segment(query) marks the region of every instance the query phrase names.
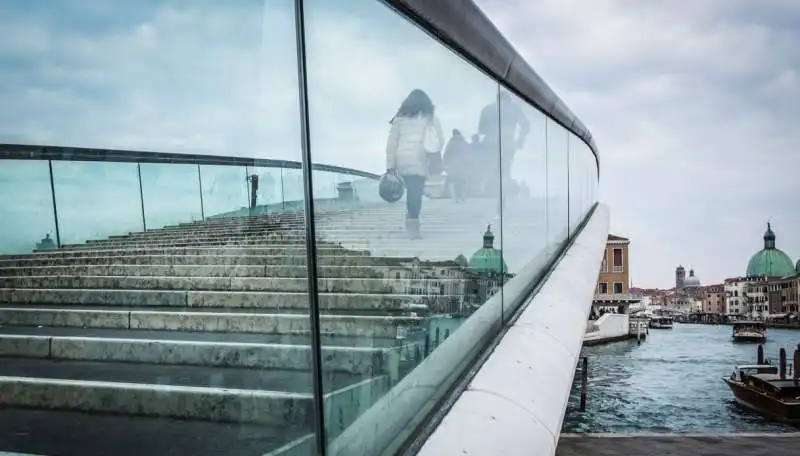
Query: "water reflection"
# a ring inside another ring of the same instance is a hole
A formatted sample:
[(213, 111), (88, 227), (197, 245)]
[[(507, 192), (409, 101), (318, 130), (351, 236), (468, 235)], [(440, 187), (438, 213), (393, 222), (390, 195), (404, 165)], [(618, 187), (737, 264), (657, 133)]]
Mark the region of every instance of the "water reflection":
[[(734, 406), (733, 397), (721, 378), (729, 373), (733, 365), (755, 361), (755, 345), (730, 343), (730, 326), (716, 326), (677, 324), (672, 331), (651, 330), (649, 340), (639, 346), (634, 341), (584, 348), (583, 355), (589, 357), (589, 385), (587, 411), (579, 412), (579, 376), (575, 378), (563, 430), (569, 432), (739, 432), (798, 431), (794, 426), (766, 422), (759, 416)], [(800, 332), (788, 330), (770, 329), (765, 351), (769, 359), (777, 359), (779, 348), (783, 347), (792, 352), (800, 341)]]

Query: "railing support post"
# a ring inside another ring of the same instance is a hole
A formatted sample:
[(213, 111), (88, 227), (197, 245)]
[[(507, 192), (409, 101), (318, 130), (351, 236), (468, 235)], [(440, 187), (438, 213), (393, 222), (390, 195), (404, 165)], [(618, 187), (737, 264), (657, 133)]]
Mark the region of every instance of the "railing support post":
[(141, 174), (141, 163), (137, 163), (138, 182), (139, 186), (140, 200), (141, 214), (143, 229), (146, 233), (147, 229), (145, 211), (144, 201), (143, 194), (143, 186)]
[(205, 223), (204, 208), (203, 189), (201, 171), (200, 166), (198, 163), (197, 165), (198, 180), (199, 190), (200, 205), (201, 213), (201, 220)]
[(581, 376), (581, 381), (580, 404), (580, 411), (585, 411), (587, 402), (588, 378), (588, 357), (584, 356), (582, 359)]
[(311, 351), (313, 390), (313, 405), (314, 412), (313, 423), (317, 454), (321, 456), (326, 456), (327, 442), (324, 418), (324, 392), (322, 374), (319, 297), (318, 293), (316, 244), (315, 231), (315, 211), (313, 194), (312, 167), (313, 162), (310, 144), (309, 117), (307, 84), (304, 0), (294, 0), (298, 80), (298, 95), (299, 99), (303, 184), (304, 182), (305, 236), (308, 284), (309, 312), (311, 335)]
[(58, 214), (56, 197), (54, 185), (54, 178), (53, 173), (52, 160), (48, 160), (49, 176), (51, 191), (51, 197), (53, 209), (55, 228), (56, 244), (58, 248), (62, 247), (60, 236), (60, 231)]

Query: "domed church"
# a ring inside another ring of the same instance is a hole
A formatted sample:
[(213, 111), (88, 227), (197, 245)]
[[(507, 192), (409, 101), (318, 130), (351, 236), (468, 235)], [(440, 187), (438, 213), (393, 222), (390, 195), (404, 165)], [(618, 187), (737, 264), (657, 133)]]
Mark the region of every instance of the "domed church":
[(794, 266), (788, 255), (776, 247), (776, 236), (769, 222), (766, 231), (763, 237), (764, 241), (764, 247), (752, 256), (748, 263), (746, 273), (746, 277), (783, 277), (793, 275), (800, 272), (800, 261)]

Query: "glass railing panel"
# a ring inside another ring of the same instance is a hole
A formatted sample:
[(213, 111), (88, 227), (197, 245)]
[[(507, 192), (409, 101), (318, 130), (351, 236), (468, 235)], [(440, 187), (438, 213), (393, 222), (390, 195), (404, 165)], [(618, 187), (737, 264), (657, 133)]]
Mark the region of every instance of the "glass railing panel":
[(185, 164), (164, 164), (140, 163), (142, 188), (144, 204), (145, 221), (148, 229), (157, 229), (180, 224), (203, 221), (203, 208), (201, 204), (201, 194), (199, 169), (197, 165)]
[(303, 171), (300, 169), (285, 169), (280, 169), (282, 182), (282, 193), (281, 210), (291, 212), (304, 211), (304, 190)]
[[(536, 270), (544, 268), (551, 255), (547, 247), (547, 216), (548, 196), (546, 116), (506, 89), (501, 89), (500, 102), (500, 123), (503, 134), (502, 143), (502, 153), (504, 169), (503, 182), (503, 195), (505, 202), (503, 213), (503, 255), (511, 273), (517, 273), (525, 267)], [(509, 315), (514, 311), (513, 304), (504, 300), (504, 315)]]
[[(205, 218), (210, 220), (221, 218), (248, 215), (249, 203), (250, 205), (248, 175), (246, 167), (242, 166), (210, 165), (201, 165), (198, 184), (202, 190), (202, 207)], [(266, 184), (260, 180), (258, 186)]]
[[(0, 453), (108, 455), (119, 454), (266, 455), (288, 444), (296, 451), (313, 446), (314, 409), (305, 241), (302, 223), (303, 194), (299, 169), (289, 172), (294, 212), (214, 219), (214, 215), (249, 207), (245, 166), (222, 167), (231, 156), (300, 161), (300, 128), (293, 0), (86, 2), (54, 0), (38, 6), (25, 2), (0, 2), (0, 35), (17, 38), (1, 40), (0, 61), (13, 63), (12, 74), (3, 67), (0, 142), (50, 145), (69, 156), (71, 147), (141, 151), (141, 195), (137, 163), (87, 162), (53, 162), (62, 242), (100, 241), (78, 251), (68, 249), (21, 257), (0, 256), (0, 339), (11, 333), (24, 341), (12, 348), (4, 343), (0, 361), (4, 374), (0, 390), (17, 392), (0, 396), (3, 419)], [(48, 233), (55, 235), (46, 161), (24, 168), (0, 159), (0, 244), (7, 238), (33, 245)], [(349, 385), (370, 365), (355, 364), (362, 352), (328, 350), (322, 354), (334, 371), (325, 387), (334, 390)], [(277, 204), (280, 169), (258, 167), (257, 207)], [(214, 166), (169, 163), (149, 152), (216, 154)], [(8, 192), (10, 168), (16, 168), (29, 193)], [(28, 218), (14, 207), (19, 203), (38, 209)], [(47, 358), (28, 348), (46, 341)], [(269, 192), (269, 174), (276, 186)]]
[[(243, 209), (244, 215), (261, 215), (271, 213), (279, 213), (288, 209), (285, 203), (283, 176), (285, 169), (259, 166), (245, 166), (245, 179), (244, 177), (247, 204)], [(289, 208), (289, 210), (297, 210), (296, 205)]]
[[(415, 428), (458, 377), (463, 367), (498, 329), (501, 317), (501, 286), (510, 276), (502, 260), (500, 214), (500, 163), (497, 84), (379, 2), (358, 0), (343, 8), (324, 0), (305, 1), (311, 149), (314, 163), (331, 163), (381, 174), (391, 169), (402, 183), (402, 195), (382, 199), (375, 181), (357, 177), (351, 180), (361, 206), (338, 212), (319, 205), (315, 215), (322, 320), (352, 318), (352, 322), (331, 329), (343, 343), (377, 352), (373, 368), (354, 384), (325, 396), (325, 422), (330, 454), (387, 454)], [(329, 180), (314, 181), (314, 197), (317, 201), (329, 195)], [(408, 396), (399, 393), (418, 380), (441, 388), (416, 389)], [(330, 383), (331, 369), (323, 366), (325, 383)], [(382, 424), (380, 432), (362, 432), (377, 427), (376, 416)], [(422, 134), (431, 139), (426, 150)]]
[(122, 235), (143, 230), (141, 199), (137, 163), (87, 162), (53, 161), (53, 178), (57, 204), (60, 236), (62, 245), (72, 245), (101, 240), (113, 235)]
[(51, 249), (57, 247), (57, 235), (54, 216), (48, 162), (29, 160), (0, 160), (0, 254), (30, 253), (35, 249)]
[(565, 128), (548, 118), (546, 124), (547, 134), (547, 247), (549, 252), (553, 253), (558, 252), (568, 238), (569, 230), (569, 137), (569, 133)]
[(568, 152), (568, 166), (569, 186), (568, 190), (569, 204), (569, 233), (573, 234), (579, 225), (585, 210), (586, 202), (584, 198), (585, 189), (588, 185), (588, 181), (591, 177), (588, 174), (587, 163), (586, 161), (588, 157), (583, 157), (583, 151), (580, 147), (581, 141), (573, 135), (569, 133), (568, 138), (569, 143)]
[(600, 199), (599, 186), (598, 163), (596, 158), (591, 150), (587, 145), (583, 145), (585, 155), (589, 155), (590, 157), (588, 165), (590, 170), (590, 174), (591, 178), (589, 184), (587, 192), (590, 203), (587, 209), (588, 210)]
[[(2, 53), (12, 56), (23, 73), (3, 80), (4, 102), (1, 112), (0, 137), (5, 142), (85, 147), (271, 158), (298, 159), (299, 133), (295, 47), (288, 41), (294, 34), (290, 0), (246, 0), (223, 6), (205, 2), (183, 2), (176, 0), (131, 3), (110, 9), (76, 6), (67, 0), (48, 1), (48, 8), (32, 9), (16, 5), (4, 5), (0, 15), (0, 26), (21, 37), (35, 29), (43, 43), (52, 43), (36, 52), (26, 52), (20, 41), (8, 42)], [(40, 64), (53, 61), (56, 69)], [(102, 22), (103, 27), (90, 26)]]

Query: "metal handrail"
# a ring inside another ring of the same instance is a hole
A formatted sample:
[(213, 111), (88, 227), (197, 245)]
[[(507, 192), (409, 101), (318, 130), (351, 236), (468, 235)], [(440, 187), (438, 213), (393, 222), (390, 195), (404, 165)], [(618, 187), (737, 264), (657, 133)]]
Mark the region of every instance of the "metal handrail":
[[(65, 161), (87, 161), (168, 164), (218, 165), (231, 166), (246, 166), (268, 168), (302, 169), (302, 163), (299, 161), (213, 155), (191, 154), (130, 150), (41, 145), (32, 145), (0, 143), (0, 160), (42, 160)], [(325, 164), (313, 164), (312, 169), (322, 171), (350, 175), (369, 179), (378, 180), (380, 175), (366, 171)]]

